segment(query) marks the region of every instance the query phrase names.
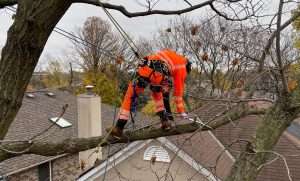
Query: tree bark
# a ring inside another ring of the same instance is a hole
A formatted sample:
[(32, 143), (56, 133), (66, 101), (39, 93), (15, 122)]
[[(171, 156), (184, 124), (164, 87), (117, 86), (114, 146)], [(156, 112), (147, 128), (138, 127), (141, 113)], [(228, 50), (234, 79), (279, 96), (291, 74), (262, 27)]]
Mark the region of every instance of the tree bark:
[(190, 133), (197, 131), (205, 131), (215, 129), (229, 123), (231, 121), (235, 121), (242, 117), (249, 115), (263, 114), (266, 112), (263, 110), (249, 109), (239, 106), (234, 109), (223, 116), (205, 125), (200, 124), (195, 122), (187, 124), (179, 125), (175, 127), (168, 131), (164, 131), (159, 128), (154, 129), (148, 128), (143, 129), (132, 132), (126, 132), (124, 138), (116, 140), (111, 138), (107, 139), (103, 136), (88, 138), (79, 138), (67, 139), (61, 142), (57, 143), (52, 143), (44, 142), (40, 140), (17, 143), (5, 144), (0, 147), (0, 162), (4, 160), (18, 155), (25, 154), (35, 154), (47, 156), (53, 156), (62, 154), (67, 153), (75, 153), (97, 147), (98, 146), (104, 146), (108, 144), (123, 143), (127, 143), (139, 140), (144, 140), (151, 139), (168, 136)]
[(290, 124), (297, 116), (299, 112), (299, 108), (292, 108), (289, 100), (285, 101), (280, 101), (269, 110), (264, 116), (263, 120), (258, 126), (256, 131), (256, 135), (253, 141), (247, 145), (245, 149), (239, 156), (233, 166), (230, 174), (225, 181), (255, 181), (259, 173), (263, 167), (260, 166), (265, 163), (266, 163), (274, 147), (280, 138), (282, 134)]
[(47, 41), (47, 40), (55, 26), (69, 7), (71, 4), (71, 0), (38, 0), (34, 1), (22, 0), (18, 0), (18, 7), (14, 22), (8, 32), (7, 40), (2, 52), (0, 63), (0, 121), (0, 140), (4, 138), (22, 103), (22, 99), (27, 86), (30, 79), (40, 56)]

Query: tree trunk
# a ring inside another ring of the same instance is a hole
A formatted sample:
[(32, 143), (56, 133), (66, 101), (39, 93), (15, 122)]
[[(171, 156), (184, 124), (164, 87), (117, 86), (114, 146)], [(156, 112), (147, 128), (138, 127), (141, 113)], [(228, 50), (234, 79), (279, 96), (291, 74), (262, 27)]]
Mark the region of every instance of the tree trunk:
[(27, 86), (40, 56), (49, 36), (57, 23), (61, 18), (71, 4), (71, 0), (37, 0), (33, 1), (23, 0), (18, 0), (18, 7), (14, 23), (9, 29), (6, 44), (3, 49), (0, 64), (0, 139), (4, 138), (22, 103), (22, 99)]
[(231, 171), (230, 176), (226, 178), (226, 181), (255, 181), (259, 173), (263, 167), (260, 166), (265, 163), (266, 163), (274, 147), (282, 134), (290, 124), (297, 116), (297, 113), (299, 113), (299, 109), (294, 109), (290, 107), (289, 101), (281, 101), (281, 103), (276, 104), (273, 108), (269, 110), (264, 117), (262, 121), (258, 126), (256, 132), (256, 136), (251, 144), (248, 144), (243, 152), (239, 156), (237, 160), (234, 164)]

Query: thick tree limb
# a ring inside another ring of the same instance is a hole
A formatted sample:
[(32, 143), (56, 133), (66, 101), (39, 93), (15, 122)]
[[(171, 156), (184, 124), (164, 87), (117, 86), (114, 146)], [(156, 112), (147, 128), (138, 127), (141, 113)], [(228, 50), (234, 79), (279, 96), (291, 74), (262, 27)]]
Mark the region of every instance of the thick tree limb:
[(205, 126), (194, 122), (188, 124), (178, 125), (169, 131), (163, 131), (159, 128), (153, 129), (147, 128), (149, 129), (138, 130), (130, 133), (126, 131), (126, 139), (125, 137), (119, 140), (106, 140), (104, 136), (88, 138), (79, 138), (67, 139), (59, 143), (53, 143), (38, 141), (30, 143), (20, 143), (8, 144), (0, 145), (0, 162), (6, 159), (22, 154), (35, 154), (47, 156), (51, 156), (58, 155), (66, 153), (75, 153), (97, 147), (101, 143), (103, 143), (99, 146), (104, 146), (108, 144), (123, 143), (131, 142), (139, 140), (144, 140), (151, 139), (168, 136), (183, 134), (198, 131), (205, 131), (218, 128), (232, 121), (238, 120), (238, 119), (247, 115), (262, 114), (266, 111), (262, 110), (250, 109), (247, 107), (240, 106), (235, 108), (222, 117), (219, 118), (211, 122)]

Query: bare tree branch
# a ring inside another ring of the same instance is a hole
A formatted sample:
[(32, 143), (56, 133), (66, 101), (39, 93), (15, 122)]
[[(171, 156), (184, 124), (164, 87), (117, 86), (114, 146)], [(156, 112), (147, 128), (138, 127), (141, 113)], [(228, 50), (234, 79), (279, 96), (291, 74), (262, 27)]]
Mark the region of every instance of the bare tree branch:
[[(241, 21), (245, 20), (249, 18), (249, 16), (246, 16), (242, 18), (231, 18), (217, 9), (214, 5), (212, 1), (210, 4), (209, 4), (212, 10), (218, 15), (222, 17), (227, 20), (232, 21)], [(249, 15), (252, 16), (254, 15)]]
[(190, 7), (194, 6), (187, 0), (184, 0), (184, 2), (186, 2)]
[(259, 61), (260, 62), (259, 71), (262, 71), (264, 67), (264, 62), (266, 58), (269, 53), (270, 49), (275, 38), (276, 38), (277, 32), (280, 32), (286, 28), (293, 22), (298, 18), (300, 17), (300, 11), (297, 11), (294, 15), (283, 24), (278, 29), (272, 33), (263, 51)]
[[(281, 79), (283, 86), (283, 92), (286, 93), (288, 92), (288, 88), (287, 81), (285, 77), (285, 75), (282, 61), (281, 52), (280, 42), (281, 32), (279, 31), (277, 31), (276, 36), (276, 51), (277, 61), (279, 69)], [(277, 20), (277, 29), (280, 29), (281, 23), (282, 12), (284, 0), (280, 0), (278, 13)]]
[(120, 5), (116, 5), (108, 3), (99, 2), (98, 0), (73, 0), (74, 3), (84, 3), (102, 7), (119, 11), (124, 15), (128, 17), (134, 17), (151, 15), (155, 14), (170, 15), (175, 14), (179, 15), (185, 13), (201, 8), (208, 5), (214, 1), (215, 0), (209, 0), (190, 7), (178, 10), (155, 10), (139, 12), (129, 12), (125, 7)]

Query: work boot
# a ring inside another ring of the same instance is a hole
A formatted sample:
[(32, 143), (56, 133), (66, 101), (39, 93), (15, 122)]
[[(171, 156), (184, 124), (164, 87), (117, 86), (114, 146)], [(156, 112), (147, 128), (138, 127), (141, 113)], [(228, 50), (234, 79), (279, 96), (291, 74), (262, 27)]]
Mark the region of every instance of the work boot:
[(110, 128), (106, 129), (107, 132), (110, 132), (110, 135), (114, 136), (112, 137), (121, 138), (123, 135), (123, 131), (125, 126), (127, 122), (127, 120), (121, 119), (119, 119), (116, 124), (116, 125)]
[(170, 130), (171, 128), (171, 124), (168, 120), (168, 117), (165, 111), (159, 111), (161, 112), (157, 112), (157, 114), (160, 118), (161, 124), (161, 129), (166, 130)]
[(171, 129), (172, 127), (171, 123), (168, 121), (162, 121), (161, 124), (161, 129), (166, 130), (167, 131)]
[(108, 133), (111, 129), (110, 135), (117, 138), (121, 138), (123, 134), (123, 130), (116, 126), (113, 127), (108, 130)]
[(169, 121), (174, 121), (174, 117), (173, 117), (172, 113), (167, 113), (167, 117)]

